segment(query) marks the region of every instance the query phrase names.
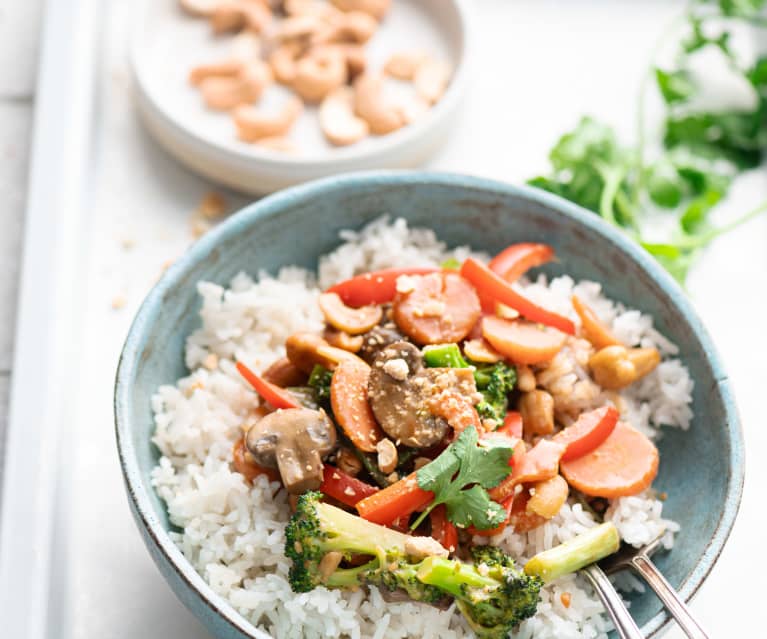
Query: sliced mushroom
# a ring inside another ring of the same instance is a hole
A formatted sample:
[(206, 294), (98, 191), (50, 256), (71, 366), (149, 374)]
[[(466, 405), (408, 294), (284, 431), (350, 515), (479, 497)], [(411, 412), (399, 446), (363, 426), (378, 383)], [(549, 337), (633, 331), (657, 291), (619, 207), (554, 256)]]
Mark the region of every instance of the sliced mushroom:
[(334, 449), (336, 442), (336, 428), (323, 410), (301, 409), (281, 409), (268, 415), (255, 424), (248, 432), (246, 438), (246, 445), (258, 465), (268, 468), (277, 468), (288, 493), (299, 494), (318, 489), (322, 482), (323, 472), (323, 461)]
[(376, 327), (367, 333), (363, 335), (363, 343), (357, 354), (368, 364), (372, 365), (378, 353), (395, 342), (406, 341), (405, 337), (397, 328), (395, 324), (390, 322)]

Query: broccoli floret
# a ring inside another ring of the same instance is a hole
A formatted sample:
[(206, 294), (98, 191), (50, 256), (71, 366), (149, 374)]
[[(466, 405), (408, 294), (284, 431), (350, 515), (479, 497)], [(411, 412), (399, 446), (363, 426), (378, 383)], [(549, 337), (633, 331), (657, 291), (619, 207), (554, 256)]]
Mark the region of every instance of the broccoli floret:
[(324, 405), (330, 401), (330, 388), (333, 372), (318, 364), (313, 369), (308, 380), (308, 386), (312, 388), (314, 393), (314, 398), (317, 404)]
[(475, 406), (481, 417), (495, 420), (499, 425), (503, 422), (508, 405), (508, 396), (513, 390), (516, 384), (517, 377), (515, 368), (502, 362), (491, 365), (481, 365), (476, 367), (474, 375), (477, 386), (483, 396), (483, 400)]
[[(319, 586), (348, 589), (368, 584), (391, 591), (404, 591), (411, 599), (432, 604), (452, 597), (478, 636), (484, 639), (499, 639), (506, 636), (513, 626), (535, 613), (542, 581), (537, 576), (529, 576), (516, 569), (512, 559), (496, 548), (477, 548), (473, 550), (474, 564), (433, 556), (415, 562), (406, 551), (409, 536), (370, 522), (320, 501), (321, 493), (303, 494), (286, 529), (286, 554), (292, 561), (289, 577), (294, 592), (305, 592)], [(351, 568), (338, 567), (340, 558), (348, 560), (353, 555), (366, 555), (371, 559), (362, 565)], [(329, 553), (340, 553), (329, 561), (322, 562)]]

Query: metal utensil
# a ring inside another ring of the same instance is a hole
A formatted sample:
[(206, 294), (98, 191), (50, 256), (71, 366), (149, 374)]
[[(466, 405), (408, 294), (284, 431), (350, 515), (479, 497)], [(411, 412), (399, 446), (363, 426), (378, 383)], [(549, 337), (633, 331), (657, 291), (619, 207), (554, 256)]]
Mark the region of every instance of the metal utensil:
[[(606, 558), (599, 562), (600, 572), (608, 586), (612, 587), (605, 576), (626, 568), (633, 570), (643, 578), (667, 608), (680, 627), (690, 639), (708, 639), (708, 636), (694, 618), (686, 605), (650, 559), (651, 555), (661, 547), (661, 535), (649, 544), (639, 549), (623, 544), (618, 552)], [(586, 568), (585, 573), (594, 583), (593, 579)], [(599, 587), (595, 585), (601, 599), (602, 595)]]
[(600, 599), (604, 605), (621, 639), (644, 639), (644, 636), (631, 616), (621, 597), (598, 564), (590, 564), (581, 570), (591, 583)]

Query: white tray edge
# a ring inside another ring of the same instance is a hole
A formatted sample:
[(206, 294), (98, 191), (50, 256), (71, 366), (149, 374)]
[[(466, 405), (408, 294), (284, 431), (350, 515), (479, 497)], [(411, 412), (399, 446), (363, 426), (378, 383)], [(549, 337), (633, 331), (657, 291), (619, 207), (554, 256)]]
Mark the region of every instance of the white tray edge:
[(52, 592), (52, 579), (61, 569), (62, 556), (55, 550), (54, 526), (59, 506), (57, 481), (62, 459), (61, 435), (67, 431), (70, 394), (66, 392), (77, 366), (77, 329), (75, 319), (78, 264), (77, 234), (86, 209), (87, 189), (86, 178), (89, 159), (97, 59), (99, 4), (96, 0), (61, 1), (49, 0), (45, 5), (38, 76), (21, 273), (0, 524), (0, 617), (3, 636), (19, 639), (44, 639), (61, 635), (63, 628), (52, 629), (50, 622), (57, 616), (52, 603), (60, 593)]

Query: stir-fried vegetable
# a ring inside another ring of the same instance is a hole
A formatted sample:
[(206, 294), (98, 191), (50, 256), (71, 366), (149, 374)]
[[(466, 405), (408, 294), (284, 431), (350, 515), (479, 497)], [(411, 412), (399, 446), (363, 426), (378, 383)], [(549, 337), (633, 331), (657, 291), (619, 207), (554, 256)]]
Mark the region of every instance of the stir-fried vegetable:
[[(493, 299), (514, 309), (528, 320), (552, 327), (571, 335), (575, 335), (575, 327), (572, 321), (563, 316), (548, 310), (536, 304), (515, 290), (510, 283), (475, 259), (470, 257), (463, 263), (460, 274), (472, 283), (480, 294)], [(499, 350), (493, 343), (494, 348)]]
[(519, 320), (512, 321), (493, 316), (485, 316), (482, 321), (482, 330), (484, 338), (498, 351), (516, 363), (523, 364), (536, 364), (551, 360), (563, 347), (567, 336), (558, 330), (545, 326)]
[[(535, 613), (542, 584), (541, 578), (526, 575), (517, 569), (512, 559), (496, 548), (475, 548), (472, 552), (474, 563), (446, 559), (447, 551), (429, 538), (415, 538), (372, 523), (320, 501), (319, 493), (307, 493), (300, 498), (296, 510), (286, 529), (285, 555), (293, 561), (288, 578), (294, 592), (307, 592), (319, 586), (352, 589), (366, 584), (375, 585), (386, 591), (404, 591), (413, 600), (431, 603), (454, 599), (470, 626), (480, 639), (504, 639), (515, 625)], [(353, 555), (370, 556), (369, 561), (357, 567), (342, 567), (342, 562)]]
[(547, 583), (563, 575), (577, 571), (584, 567), (616, 552), (620, 546), (620, 536), (614, 524), (607, 522), (593, 528), (560, 545), (537, 554), (527, 562), (524, 569), (526, 574), (539, 577)]
[(314, 368), (309, 377), (307, 384), (313, 389), (315, 402), (319, 405), (330, 403), (331, 393), (330, 387), (333, 375), (333, 371), (331, 371), (318, 364)]
[(638, 431), (622, 422), (618, 422), (608, 437), (598, 446), (588, 453), (577, 458), (562, 462), (560, 466), (562, 474), (571, 486), (590, 496), (612, 498), (637, 494), (650, 486), (658, 471), (659, 457), (657, 449), (647, 437)]
[(499, 427), (503, 422), (507, 411), (509, 394), (514, 390), (517, 378), (515, 369), (503, 362), (499, 362), (493, 365), (477, 367), (474, 374), (477, 385), (483, 396), (483, 400), (475, 407), (481, 417), (493, 420)]
[(349, 475), (336, 467), (326, 464), (323, 470), (323, 481), (319, 489), (322, 494), (329, 496), (348, 506), (354, 507), (358, 502), (367, 497), (378, 492), (379, 489)]
[(434, 495), (432, 491), (422, 489), (418, 484), (416, 473), (412, 473), (406, 477), (357, 503), (356, 507), (361, 517), (374, 523), (389, 525), (401, 518), (421, 510), (434, 500)]
[(331, 403), (336, 420), (346, 435), (357, 448), (365, 452), (374, 452), (379, 441), (385, 437), (376, 420), (367, 398), (370, 369), (365, 363), (349, 360), (341, 363), (336, 369), (332, 377), (330, 389)]
[(528, 270), (546, 263), (555, 258), (554, 251), (549, 245), (536, 243), (520, 243), (511, 245), (498, 254), (489, 262), (488, 268), (510, 282), (515, 281)]
[(564, 429), (554, 437), (555, 441), (565, 445), (565, 450), (561, 458), (562, 462), (576, 459), (592, 451), (604, 442), (613, 431), (618, 421), (619, 415), (617, 410), (610, 406), (606, 406), (582, 413), (573, 425)]
[(383, 304), (392, 301), (395, 296), (397, 279), (403, 275), (421, 275), (436, 272), (438, 268), (430, 267), (413, 267), (409, 268), (395, 268), (362, 274), (334, 285), (325, 292), (338, 294), (343, 302), (352, 307), (360, 307), (375, 304)]
[(241, 375), (245, 378), (262, 398), (272, 406), (277, 409), (296, 408), (301, 408), (300, 404), (288, 391), (266, 381), (261, 378), (254, 373), (243, 362), (237, 362), (236, 366)]

